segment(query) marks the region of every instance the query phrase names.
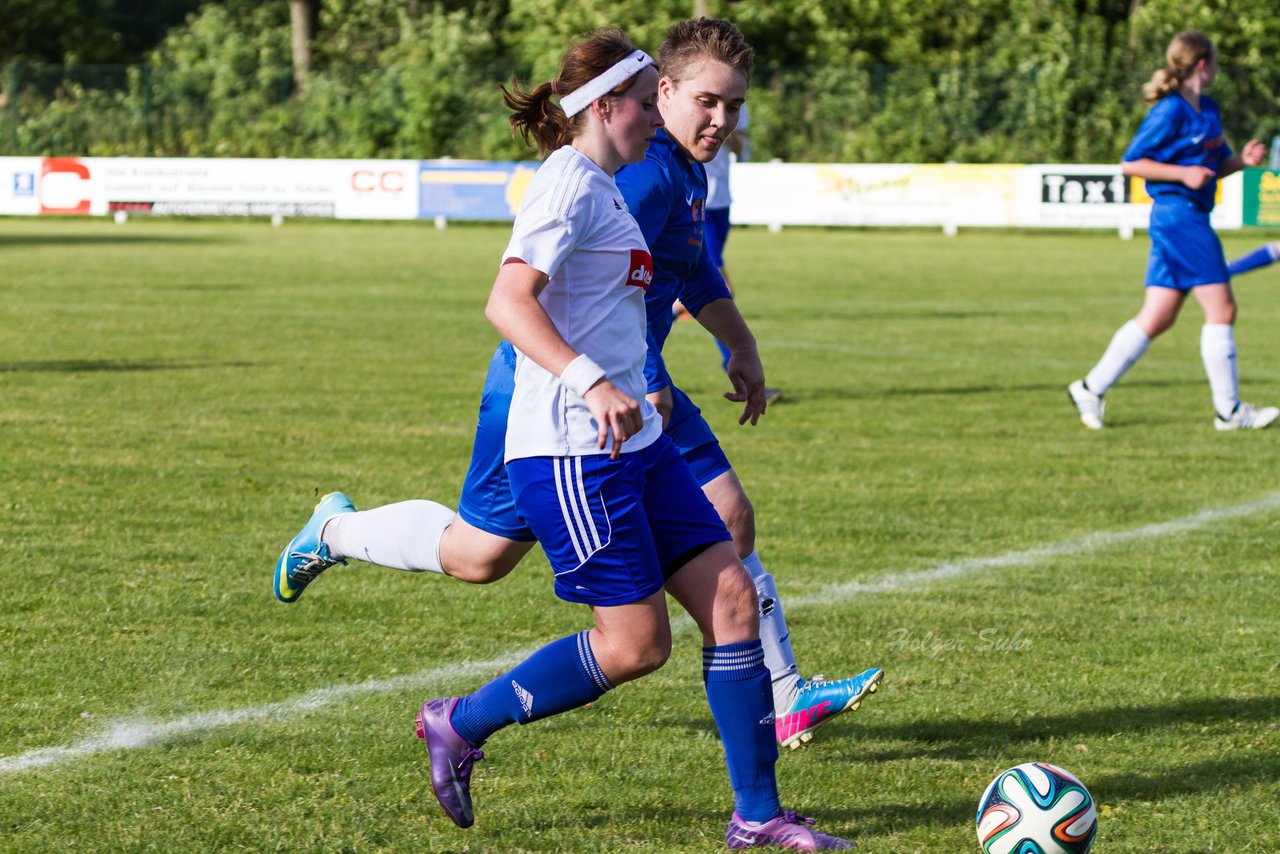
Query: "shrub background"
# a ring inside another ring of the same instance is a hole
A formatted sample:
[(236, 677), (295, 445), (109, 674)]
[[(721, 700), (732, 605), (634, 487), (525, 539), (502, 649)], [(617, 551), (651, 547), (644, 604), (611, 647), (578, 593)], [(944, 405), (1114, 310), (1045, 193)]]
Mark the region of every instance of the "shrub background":
[[(472, 158), (512, 159), (532, 156), (510, 137), (496, 84), (514, 75), (527, 82), (550, 79), (570, 38), (607, 22), (622, 26), (642, 46), (655, 51), (668, 24), (693, 12), (688, 0), (418, 2), (399, 0), (319, 0), (312, 70), (302, 86), (291, 70), (289, 7), (285, 0), (155, 3), (144, 17), (123, 15), (124, 0), (48, 3), (0, 0), (0, 62), (0, 153), (25, 155)], [(757, 48), (759, 64), (750, 95), (754, 157), (823, 162), (1115, 162), (1144, 112), (1139, 86), (1159, 66), (1171, 34), (1184, 27), (1204, 28), (1220, 47), (1223, 70), (1213, 94), (1222, 103), (1229, 140), (1237, 147), (1250, 136), (1266, 140), (1280, 132), (1280, 24), (1268, 0), (1122, 0), (924, 0), (904, 5), (865, 0), (707, 3), (709, 13), (733, 19)]]

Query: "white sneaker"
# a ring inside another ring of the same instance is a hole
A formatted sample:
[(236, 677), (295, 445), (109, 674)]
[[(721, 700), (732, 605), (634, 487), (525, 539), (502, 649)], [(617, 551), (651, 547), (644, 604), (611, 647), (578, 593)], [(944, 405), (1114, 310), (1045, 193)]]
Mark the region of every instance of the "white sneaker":
[(1081, 422), (1088, 428), (1092, 430), (1100, 430), (1104, 428), (1103, 419), (1105, 403), (1101, 395), (1095, 394), (1085, 387), (1083, 380), (1077, 380), (1068, 386), (1069, 396), (1079, 412)]
[(1241, 402), (1229, 418), (1225, 419), (1219, 415), (1215, 415), (1214, 424), (1215, 428), (1220, 431), (1232, 431), (1240, 429), (1260, 429), (1268, 427), (1280, 416), (1280, 408), (1274, 407), (1268, 407), (1260, 408), (1253, 404)]

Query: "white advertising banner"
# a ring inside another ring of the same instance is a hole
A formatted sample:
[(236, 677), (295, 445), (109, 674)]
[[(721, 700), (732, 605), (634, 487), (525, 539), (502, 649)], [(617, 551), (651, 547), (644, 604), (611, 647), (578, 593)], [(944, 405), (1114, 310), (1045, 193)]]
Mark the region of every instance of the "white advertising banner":
[[(467, 161), (120, 158), (25, 158), (0, 158), (0, 215), (106, 215), (119, 212), (164, 215), (221, 215), (389, 219), (443, 218), (510, 221), (536, 164)], [(734, 223), (776, 226), (871, 226), (1115, 228), (1124, 233), (1147, 226), (1151, 204), (1141, 180), (1124, 178), (1118, 164), (1076, 165), (1046, 164), (797, 164), (769, 162), (736, 164), (731, 171)], [(1213, 225), (1221, 230), (1243, 227), (1243, 177), (1237, 173), (1220, 182)]]
[(318, 216), (351, 219), (416, 219), (418, 212), (417, 161), (157, 158), (0, 158), (0, 170), (7, 175), (14, 161), (23, 161), (21, 175), (35, 174), (35, 204), (23, 204), (23, 198), (5, 197), (0, 210), (28, 213), (104, 215), (118, 211), (164, 215)]
[(37, 215), (41, 213), (40, 189), (41, 184), (40, 177), (43, 159), (39, 158), (5, 157), (0, 159), (0, 215)]
[(1002, 165), (913, 164), (817, 164), (745, 163), (734, 165), (730, 177), (733, 202), (731, 215), (734, 223), (774, 225), (921, 226), (963, 225), (976, 226), (1012, 226), (1020, 166)]
[[(834, 164), (747, 163), (734, 165), (730, 178), (734, 202), (731, 214), (734, 223), (776, 226), (797, 225), (993, 227), (1114, 228), (1123, 231), (1147, 227), (1151, 201), (1141, 180), (1123, 177), (1119, 164), (1086, 165)], [(1211, 219), (1216, 229), (1242, 228), (1243, 193), (1240, 173), (1220, 181), (1217, 206)]]
[[(1019, 225), (1029, 227), (1147, 228), (1152, 203), (1142, 179), (1124, 177), (1118, 164), (1090, 165), (1035, 164), (1023, 167), (1022, 187), (1018, 195), (1019, 205), (1015, 218)], [(1236, 173), (1219, 182), (1215, 209), (1211, 217), (1212, 224), (1219, 229), (1238, 229), (1242, 227), (1243, 212), (1242, 174)]]

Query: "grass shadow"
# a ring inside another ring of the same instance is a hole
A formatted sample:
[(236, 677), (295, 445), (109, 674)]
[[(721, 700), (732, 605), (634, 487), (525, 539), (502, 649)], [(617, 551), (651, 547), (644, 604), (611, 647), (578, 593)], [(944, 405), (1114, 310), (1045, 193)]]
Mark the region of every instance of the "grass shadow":
[[(1018, 722), (995, 718), (922, 721), (889, 724), (877, 723), (876, 718), (856, 721), (859, 740), (876, 739), (905, 742), (911, 747), (870, 752), (858, 751), (862, 759), (886, 761), (922, 757), (963, 760), (1008, 750), (1013, 745), (1037, 743), (1052, 738), (1076, 740), (1085, 737), (1100, 737), (1157, 731), (1183, 725), (1203, 725), (1231, 721), (1280, 722), (1280, 697), (1264, 697), (1251, 699), (1199, 698), (1171, 704), (1146, 706), (1125, 706), (1061, 715), (1037, 715)], [(1275, 772), (1280, 777), (1280, 755), (1268, 758)]]
[(101, 234), (50, 234), (0, 235), (0, 249), (51, 246), (80, 246), (148, 244), (192, 245), (230, 242), (226, 237), (208, 236), (182, 236), (135, 234), (122, 233), (113, 235)]
[(777, 321), (835, 322), (845, 323), (893, 321), (944, 320), (964, 320), (987, 319), (1011, 316), (1022, 313), (985, 310), (953, 310), (924, 308), (917, 310), (898, 309), (888, 310), (833, 310), (827, 306), (817, 316), (811, 309), (784, 309), (760, 315), (758, 320)]
[[(777, 402), (802, 403), (808, 401), (843, 400), (862, 400), (925, 397), (956, 397), (1003, 393), (1016, 394), (1023, 393), (1030, 394), (1053, 393), (1061, 395), (1064, 406), (1070, 407), (1066, 391), (1067, 383), (1062, 382), (1015, 385), (984, 384), (967, 386), (915, 387), (896, 387), (866, 390), (861, 389), (828, 387), (799, 390), (784, 386), (782, 398)], [(1127, 387), (1168, 388), (1187, 386), (1202, 386), (1206, 383), (1202, 379), (1180, 380), (1142, 380), (1125, 383)], [(698, 386), (681, 386), (683, 390), (696, 400), (714, 393)]]
[(245, 361), (207, 362), (176, 362), (161, 360), (61, 360), (0, 362), (0, 373), (72, 373), (132, 372), (195, 370), (226, 367), (237, 368), (254, 367), (257, 363)]

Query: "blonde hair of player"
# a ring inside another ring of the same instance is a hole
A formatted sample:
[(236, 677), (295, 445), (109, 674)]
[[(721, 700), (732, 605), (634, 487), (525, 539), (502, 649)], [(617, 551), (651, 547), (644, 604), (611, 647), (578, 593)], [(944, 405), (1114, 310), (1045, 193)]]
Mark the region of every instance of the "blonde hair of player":
[(1185, 30), (1175, 35), (1166, 50), (1166, 66), (1157, 70), (1143, 88), (1143, 93), (1147, 103), (1152, 104), (1179, 90), (1182, 84), (1195, 70), (1201, 60), (1216, 60), (1216, 48), (1207, 35), (1197, 30)]

